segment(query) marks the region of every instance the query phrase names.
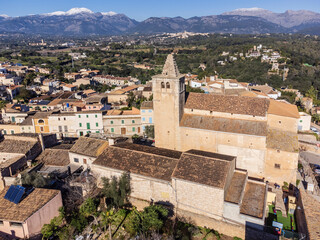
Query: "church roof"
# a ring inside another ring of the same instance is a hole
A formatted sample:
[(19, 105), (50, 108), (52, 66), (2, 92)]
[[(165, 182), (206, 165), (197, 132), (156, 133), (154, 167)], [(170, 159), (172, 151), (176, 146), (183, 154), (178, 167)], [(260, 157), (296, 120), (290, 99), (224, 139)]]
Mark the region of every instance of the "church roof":
[(169, 54), (167, 57), (165, 64), (163, 68), (162, 75), (170, 77), (179, 77), (180, 75), (177, 65), (175, 61), (174, 56), (173, 54)]
[(204, 154), (199, 155), (191, 154), (185, 151), (182, 155), (172, 176), (174, 178), (188, 181), (202, 184), (217, 188), (224, 189), (232, 164), (232, 161), (224, 161), (217, 158), (208, 157), (203, 155)]
[(196, 93), (190, 92), (185, 105), (185, 108), (194, 109), (204, 110), (218, 112), (223, 112), (237, 114), (259, 116), (265, 116), (268, 110), (269, 104), (269, 99), (235, 96), (229, 96), (217, 95), (200, 93)]

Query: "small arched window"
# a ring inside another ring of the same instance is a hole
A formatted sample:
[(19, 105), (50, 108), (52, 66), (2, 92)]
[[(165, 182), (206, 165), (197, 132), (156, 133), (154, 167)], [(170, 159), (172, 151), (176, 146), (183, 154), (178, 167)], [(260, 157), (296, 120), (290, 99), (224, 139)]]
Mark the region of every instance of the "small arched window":
[(166, 84), (166, 88), (169, 89), (170, 89), (170, 83), (168, 81)]
[(165, 86), (164, 82), (161, 82), (161, 88), (165, 88)]
[(44, 120), (41, 119), (39, 120), (38, 121), (39, 124), (44, 124)]

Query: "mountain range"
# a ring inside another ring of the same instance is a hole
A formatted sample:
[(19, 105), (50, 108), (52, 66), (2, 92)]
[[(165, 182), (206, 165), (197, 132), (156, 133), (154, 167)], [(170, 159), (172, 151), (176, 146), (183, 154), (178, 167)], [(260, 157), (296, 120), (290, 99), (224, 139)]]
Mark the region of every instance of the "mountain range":
[(49, 35), (109, 35), (132, 34), (140, 34), (171, 33), (186, 31), (193, 32), (248, 34), (271, 33), (299, 33), (320, 35), (320, 13), (305, 10), (295, 11), (289, 10), (283, 13), (275, 13), (271, 11), (259, 8), (246, 8), (238, 9), (218, 15), (214, 15), (188, 18), (176, 17), (171, 18), (167, 17), (152, 17), (140, 22), (130, 18), (126, 15), (113, 12), (94, 12), (86, 8), (73, 8), (65, 12), (61, 11), (49, 13), (16, 17), (10, 17), (6, 15), (0, 15), (0, 33), (44, 34)]

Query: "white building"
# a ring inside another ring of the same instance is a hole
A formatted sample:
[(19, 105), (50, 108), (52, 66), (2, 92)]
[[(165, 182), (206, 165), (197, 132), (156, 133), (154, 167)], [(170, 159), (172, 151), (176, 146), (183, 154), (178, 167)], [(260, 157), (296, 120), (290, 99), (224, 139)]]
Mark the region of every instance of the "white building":
[(102, 117), (104, 112), (100, 111), (81, 111), (83, 112), (78, 112), (76, 113), (74, 125), (75, 125), (77, 136), (83, 136), (89, 133), (103, 133), (103, 119)]
[(300, 117), (298, 121), (298, 131), (306, 131), (310, 130), (311, 120), (311, 116), (308, 114), (304, 112), (299, 112)]

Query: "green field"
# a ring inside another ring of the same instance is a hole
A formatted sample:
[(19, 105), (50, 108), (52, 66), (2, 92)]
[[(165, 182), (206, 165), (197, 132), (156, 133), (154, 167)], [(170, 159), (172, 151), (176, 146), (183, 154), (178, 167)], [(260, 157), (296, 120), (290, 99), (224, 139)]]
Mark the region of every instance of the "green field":
[(277, 212), (276, 216), (273, 212), (274, 205), (269, 205), (268, 208), (269, 206), (268, 218), (267, 216), (266, 225), (268, 226), (272, 226), (272, 222), (275, 221), (283, 224), (283, 229), (291, 231), (291, 216), (293, 219), (293, 230), (296, 231), (296, 224), (295, 220), (294, 215), (290, 214), (289, 213), (287, 217), (283, 217), (281, 211), (277, 211)]

